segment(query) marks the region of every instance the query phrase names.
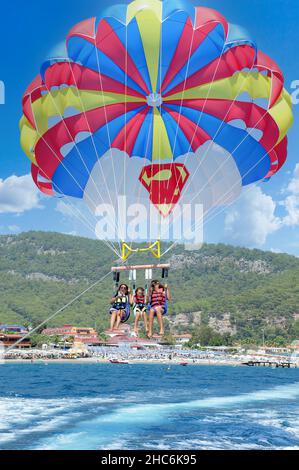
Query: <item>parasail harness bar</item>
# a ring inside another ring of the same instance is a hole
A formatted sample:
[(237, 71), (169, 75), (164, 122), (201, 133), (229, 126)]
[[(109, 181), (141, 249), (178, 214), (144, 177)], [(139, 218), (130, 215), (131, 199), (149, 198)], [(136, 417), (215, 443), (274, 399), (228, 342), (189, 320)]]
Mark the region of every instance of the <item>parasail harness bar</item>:
[(120, 266), (116, 266), (111, 268), (111, 272), (113, 273), (113, 279), (117, 286), (120, 281), (120, 273), (129, 271), (129, 280), (135, 284), (137, 276), (137, 270), (143, 270), (145, 273), (145, 279), (150, 282), (153, 278), (153, 270), (160, 269), (161, 271), (161, 275), (162, 279), (168, 278), (168, 273), (170, 268), (170, 264), (153, 264), (149, 265), (142, 265)]
[(125, 242), (122, 242), (122, 247), (121, 260), (126, 261), (131, 254), (136, 253), (140, 253), (149, 252), (156, 258), (160, 258), (161, 256), (161, 245), (160, 240), (156, 240), (155, 242), (151, 243), (148, 247), (140, 248), (133, 248)]

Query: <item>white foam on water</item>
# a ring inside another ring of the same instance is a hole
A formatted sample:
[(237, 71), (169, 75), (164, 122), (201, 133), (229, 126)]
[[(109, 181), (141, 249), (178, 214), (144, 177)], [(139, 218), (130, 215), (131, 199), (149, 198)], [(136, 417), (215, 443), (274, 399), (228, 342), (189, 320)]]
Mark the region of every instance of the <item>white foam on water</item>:
[[(57, 440), (57, 445), (62, 448), (68, 448), (69, 444), (70, 446), (74, 440), (75, 441), (82, 439), (86, 439), (85, 433), (81, 432), (75, 432), (73, 433), (71, 432), (67, 434), (62, 434), (58, 435), (55, 439)], [(40, 450), (52, 450), (52, 446), (49, 443), (45, 442), (37, 447)], [(34, 446), (33, 449), (35, 448)]]
[[(233, 396), (226, 396), (210, 397), (186, 402), (182, 402), (158, 404), (143, 404), (124, 406), (117, 409), (109, 414), (106, 414), (87, 422), (79, 422), (75, 427), (78, 433), (83, 429), (87, 439), (75, 438), (80, 434), (73, 434), (73, 441), (66, 446), (62, 444), (56, 437), (47, 439), (47, 448), (56, 449), (101, 449), (110, 448), (111, 443), (114, 438), (116, 433), (119, 434), (133, 431), (138, 432), (138, 428), (148, 426), (165, 422), (169, 418), (179, 413), (194, 411), (201, 409), (229, 409), (241, 405), (256, 403), (281, 401), (296, 400), (299, 396), (299, 382), (288, 385), (278, 386), (271, 389), (262, 390)], [(250, 449), (259, 444), (250, 444)], [(267, 444), (261, 442), (261, 446)]]
[(0, 443), (11, 442), (25, 435), (42, 433), (55, 430), (59, 430), (71, 420), (76, 417), (79, 421), (85, 418), (86, 414), (86, 407), (90, 408), (94, 406), (99, 410), (99, 406), (103, 408), (106, 404), (114, 403), (116, 399), (112, 398), (86, 398), (70, 399), (66, 398), (60, 399), (39, 399), (17, 398), (0, 398), (0, 414), (1, 418), (0, 431)]
[(255, 422), (261, 425), (278, 429), (292, 434), (297, 437), (299, 436), (299, 407), (292, 411), (288, 410), (286, 414), (280, 410), (263, 410), (263, 414), (251, 411), (246, 413), (246, 415), (251, 422)]

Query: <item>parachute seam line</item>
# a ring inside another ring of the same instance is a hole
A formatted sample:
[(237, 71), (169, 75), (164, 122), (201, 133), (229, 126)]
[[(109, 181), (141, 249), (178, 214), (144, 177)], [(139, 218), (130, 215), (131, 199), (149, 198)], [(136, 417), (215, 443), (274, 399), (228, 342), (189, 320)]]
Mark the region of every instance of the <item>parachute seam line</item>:
[[(62, 159), (60, 162), (58, 155), (57, 155), (55, 150), (52, 147), (47, 141), (44, 137), (44, 135), (40, 133), (39, 129), (38, 128), (37, 122), (35, 118), (35, 114), (33, 112), (33, 115), (35, 123), (35, 127), (36, 131), (40, 138), (44, 141), (47, 146), (51, 151), (55, 157), (63, 167), (67, 171), (74, 181), (80, 188), (83, 192), (83, 189), (79, 183), (73, 175), (69, 171), (65, 166)], [(115, 249), (113, 245), (111, 246), (110, 247), (108, 240), (107, 242), (109, 247), (115, 252)], [(47, 177), (50, 181), (51, 179), (47, 173), (43, 171), (44, 175), (45, 173)], [(31, 104), (32, 104), (32, 100), (30, 95)], [(117, 253), (117, 256), (119, 256), (119, 253)], [(60, 190), (61, 188), (58, 187), (58, 184), (57, 186)]]
[[(221, 59), (223, 55), (225, 47), (225, 40), (224, 42), (220, 56), (219, 55), (217, 66), (214, 72), (212, 80), (210, 83), (207, 96), (204, 102), (203, 108), (197, 121), (196, 127), (193, 134), (188, 150), (186, 154), (190, 153), (190, 149), (192, 148), (192, 144), (199, 125), (200, 120), (203, 113), (204, 108), (208, 99), (211, 89), (213, 83), (220, 64)], [(202, 163), (204, 157), (202, 157), (201, 161), (198, 163), (197, 168), (195, 172), (187, 183), (185, 189), (184, 187), (184, 192), (186, 192), (192, 181), (195, 174), (200, 167)], [(183, 98), (181, 101), (180, 111), (181, 113)], [(173, 224), (175, 223), (178, 217), (178, 216), (173, 220)], [(174, 195), (172, 197), (171, 204), (173, 203), (173, 199)], [(222, 124), (221, 123), (218, 130), (219, 130)], [(178, 131), (178, 126), (179, 124), (178, 122), (177, 129)], [(205, 152), (204, 156), (205, 156), (207, 152)], [(209, 145), (208, 149), (208, 151), (210, 147)], [(186, 81), (184, 84), (185, 89), (185, 85)], [(200, 192), (196, 195), (200, 194)]]
[[(225, 40), (224, 42), (220, 56), (218, 57), (218, 61), (217, 66), (214, 72), (212, 80), (210, 83), (208, 93), (206, 98), (205, 99), (204, 104), (199, 117), (197, 121), (196, 127), (193, 134), (187, 153), (188, 154), (192, 148), (193, 141), (197, 132), (198, 126), (199, 128), (199, 123), (203, 113), (204, 108), (208, 99), (211, 89), (213, 83), (220, 64), (221, 59), (223, 55), (225, 48)], [(189, 181), (188, 180), (185, 188), (183, 189), (185, 193), (187, 189), (191, 183), (192, 180), (199, 167), (201, 166), (203, 159), (203, 157), (200, 162), (198, 164), (197, 168), (195, 172), (191, 177)], [(180, 108), (179, 119), (180, 121), (180, 115), (182, 107), (182, 103), (183, 99), (182, 97)], [(184, 83), (184, 88), (183, 93), (185, 93), (186, 80)], [(173, 195), (171, 201), (171, 205), (173, 202), (174, 195)], [(177, 131), (178, 133), (179, 122), (177, 124)], [(173, 150), (173, 156), (174, 154), (175, 146)], [(219, 23), (216, 20), (215, 23)], [(176, 219), (174, 219), (173, 222), (174, 223)], [(207, 154), (205, 153), (204, 157)], [(189, 57), (188, 62), (190, 59)], [(219, 129), (221, 126), (220, 124)], [(189, 68), (189, 63), (188, 66)], [(209, 151), (209, 146), (208, 149)]]
[[(242, 82), (242, 83), (236, 96), (232, 101), (231, 99), (231, 104), (227, 111), (218, 128), (213, 139), (211, 139), (210, 143), (204, 153), (201, 159), (198, 164), (194, 174), (193, 174), (191, 179), (189, 183), (186, 187), (185, 190), (187, 190), (194, 176), (200, 168), (203, 163), (204, 159), (212, 146), (215, 138), (219, 133), (220, 132), (223, 125), (223, 121), (228, 115), (232, 107), (237, 100), (237, 99), (242, 88), (244, 83), (249, 79), (249, 75), (247, 75)], [(197, 123), (196, 129), (195, 134), (199, 125), (199, 121), (204, 111), (204, 108), (208, 99), (208, 97), (205, 100), (204, 105), (201, 111), (201, 115)], [(212, 177), (213, 178), (218, 171), (220, 169), (217, 169), (214, 173), (214, 174), (209, 178), (208, 183)], [(258, 124), (264, 117), (267, 113), (267, 111), (263, 116), (257, 123)], [(235, 151), (243, 141), (244, 139), (240, 142), (240, 144), (233, 150)], [(253, 64), (250, 69), (251, 72), (254, 67), (254, 64)], [(229, 158), (228, 156), (224, 161), (224, 164)], [(196, 195), (200, 194), (200, 190)], [(209, 89), (208, 95), (209, 95), (210, 91)], [(190, 146), (188, 151), (189, 152), (190, 150)], [(213, 82), (209, 85), (211, 86)], [(246, 138), (247, 138), (249, 134), (247, 133), (248, 134)], [(201, 188), (201, 190), (203, 189), (205, 188)], [(255, 129), (255, 126), (254, 128), (251, 129)]]
[[(111, 142), (111, 138), (110, 134), (109, 125), (104, 97), (103, 90), (103, 86), (101, 74), (100, 60), (99, 57), (99, 51), (96, 45), (96, 32), (95, 34), (95, 38), (94, 45), (96, 53), (98, 68), (98, 72), (100, 84), (101, 89), (102, 93), (104, 108), (104, 113), (106, 122), (107, 134), (109, 142), (110, 151), (110, 155), (112, 163), (113, 176), (114, 182), (115, 194), (118, 194), (117, 188), (115, 171), (114, 164), (114, 160), (111, 155), (111, 149), (112, 151)], [(119, 233), (119, 217), (117, 217), (116, 225), (117, 231), (117, 236)], [(121, 245), (119, 240), (118, 240), (120, 252), (120, 258), (121, 256)]]
[[(150, 135), (151, 131), (153, 134), (154, 130), (154, 112), (152, 112), (152, 122), (149, 123), (149, 127), (147, 137), (147, 141), (144, 158), (143, 156), (144, 163), (142, 167), (141, 172), (142, 172), (145, 167), (147, 163), (148, 158), (148, 151), (149, 147)], [(139, 182), (139, 186), (137, 200), (137, 204), (139, 203), (141, 196), (142, 184), (143, 183), (139, 181), (138, 177), (136, 184), (135, 182), (134, 194), (137, 187), (138, 182)], [(153, 160), (151, 157), (151, 164), (150, 162), (151, 170), (153, 167)], [(152, 189), (151, 188), (149, 192), (149, 196), (150, 198), (152, 193)], [(161, 33), (160, 40), (160, 45), (161, 45), (162, 38), (162, 34)], [(131, 241), (130, 248), (132, 248), (133, 242), (134, 241)], [(149, 75), (148, 65), (146, 63), (147, 70)], [(137, 25), (140, 35), (139, 25)], [(161, 54), (161, 46), (160, 46), (160, 50), (159, 54)], [(161, 60), (160, 62), (160, 69), (161, 67)]]
[[(144, 164), (143, 164), (141, 172), (142, 172), (146, 165), (147, 164), (148, 156), (149, 143), (150, 139), (150, 134), (153, 127), (153, 123), (151, 122), (150, 121), (147, 136), (147, 142), (145, 152), (145, 154), (143, 158)], [(139, 180), (139, 178), (138, 177), (136, 183), (135, 181), (134, 194), (135, 192), (136, 188), (138, 192), (137, 200), (137, 204), (140, 202), (142, 186), (142, 184)], [(130, 248), (132, 248), (133, 242), (134, 241), (131, 241)], [(137, 189), (137, 185), (139, 181), (139, 185), (138, 189)]]
[[(124, 190), (124, 197), (126, 194), (126, 164), (127, 146), (127, 96), (128, 66), (128, 31), (126, 26), (125, 29), (125, 45), (126, 43), (125, 52), (125, 125), (124, 146), (124, 180), (123, 184)], [(123, 226), (124, 225), (123, 229), (127, 228), (126, 227), (124, 222)], [(130, 156), (127, 157), (130, 158)], [(126, 203), (127, 205), (127, 200)], [(126, 235), (127, 237), (127, 232)]]
[[(231, 203), (224, 207), (222, 207), (218, 213), (214, 214), (211, 218), (206, 220), (207, 221), (203, 223), (204, 226), (206, 222), (209, 222), (219, 215), (229, 207), (237, 201), (238, 201), (241, 196), (243, 192), (237, 197), (237, 199), (232, 201)], [(267, 152), (253, 165), (250, 168), (244, 175), (245, 176), (252, 171), (252, 169), (256, 167), (264, 158), (266, 156), (274, 149), (276, 145), (273, 145), (271, 149)], [(175, 241), (161, 256), (162, 257), (163, 256), (179, 242)], [(198, 223), (196, 224), (195, 229), (199, 226), (203, 219), (204, 215), (203, 215)], [(247, 192), (251, 189), (255, 188), (259, 185), (257, 184), (256, 184), (248, 188)], [(231, 191), (227, 191), (224, 195), (225, 197)], [(234, 187), (235, 187), (237, 183), (235, 183), (230, 189), (230, 190)], [(219, 199), (218, 199), (214, 207), (216, 206)], [(248, 136), (249, 134), (243, 139), (245, 140)], [(257, 125), (262, 118), (257, 122), (257, 124), (255, 125)], [(264, 117), (267, 113), (266, 113), (262, 116)], [(255, 128), (256, 127), (252, 128), (254, 130)], [(241, 143), (238, 145), (241, 145), (242, 141)], [(234, 151), (236, 150), (235, 148)]]
[[(174, 154), (177, 141), (178, 134), (180, 126), (181, 116), (181, 111), (183, 106), (184, 96), (186, 88), (187, 76), (189, 71), (191, 54), (194, 40), (195, 30), (194, 26), (196, 25), (197, 15), (197, 11), (195, 11), (195, 16), (193, 29), (191, 41), (188, 58), (187, 65), (184, 82), (183, 88), (182, 97), (180, 101), (180, 107), (178, 115), (178, 121), (176, 127), (175, 139), (172, 151), (172, 161), (174, 161)], [(218, 70), (219, 64), (223, 54), (225, 45), (224, 44), (219, 58), (218, 59), (218, 64), (212, 80), (212, 84), (216, 74)], [(195, 134), (198, 128), (196, 127), (192, 140), (187, 153), (189, 153), (192, 146), (193, 141)], [(212, 23), (219, 24), (217, 20), (210, 22)], [(176, 175), (176, 184), (179, 183)], [(171, 204), (172, 206), (174, 195), (172, 197)], [(199, 27), (198, 30), (203, 29), (203, 27)], [(168, 183), (167, 190), (169, 187), (169, 181)], [(192, 55), (196, 52), (195, 50)], [(212, 44), (214, 42), (211, 40)], [(202, 45), (200, 43), (199, 47)]]
[[(246, 135), (239, 143), (230, 154), (230, 156), (226, 156), (222, 163), (208, 180), (208, 181), (193, 197), (190, 202), (190, 205), (193, 201), (203, 190), (214, 177), (229, 160), (231, 157), (247, 138), (250, 137), (252, 132), (257, 126), (264, 118), (267, 115), (268, 111), (266, 111), (251, 130), (251, 131), (247, 132)], [(270, 153), (274, 149), (276, 145), (275, 145), (261, 157), (256, 164), (253, 165), (243, 176), (243, 177), (247, 175), (254, 167), (262, 161), (264, 157)], [(219, 131), (222, 125), (222, 123), (221, 123), (216, 133), (216, 135)], [(207, 150), (204, 154), (202, 158), (206, 156), (208, 149), (209, 151), (209, 146)], [(197, 171), (200, 167), (200, 165), (198, 165), (197, 169), (194, 174), (193, 177)], [(230, 190), (234, 187), (236, 186), (236, 182), (230, 189)], [(228, 190), (224, 195), (224, 196), (230, 192)], [(247, 78), (244, 80), (247, 80), (248, 76)], [(218, 198), (217, 203), (219, 200)]]
[[(190, 205), (194, 199), (198, 196), (215, 176), (224, 165), (230, 158), (243, 142), (246, 138), (250, 136), (251, 134), (247, 132), (247, 134), (233, 151), (231, 152), (229, 158), (227, 155), (226, 157), (221, 165), (217, 169), (209, 178), (205, 184), (193, 197), (190, 202)], [(205, 158), (213, 144), (215, 138), (219, 133), (223, 125), (223, 118), (218, 128), (214, 137), (210, 142), (201, 159), (198, 164), (196, 169), (189, 182), (184, 190), (187, 191), (191, 183), (191, 182), (195, 175), (201, 167)], [(243, 84), (248, 80), (249, 76), (248, 74), (242, 82), (238, 92), (235, 97), (232, 101), (230, 106), (224, 117), (224, 119), (227, 117), (232, 107), (237, 100), (239, 94), (243, 87)], [(214, 79), (210, 85), (208, 95), (205, 100), (203, 107), (201, 111), (200, 116), (197, 122), (196, 129), (193, 135), (193, 139), (199, 125), (199, 122), (204, 110), (211, 88), (211, 87), (214, 82)], [(264, 117), (268, 111), (257, 121), (255, 128)], [(219, 65), (219, 60), (217, 68), (215, 72), (214, 77), (217, 72)], [(254, 64), (253, 64), (250, 69), (251, 72), (254, 67)], [(191, 145), (190, 146), (188, 152), (190, 151)], [(221, 59), (222, 54), (219, 58)], [(176, 218), (174, 222), (178, 219)]]
[[(68, 126), (65, 121), (63, 115), (61, 114), (59, 109), (52, 95), (51, 91), (45, 83), (45, 86), (60, 117), (72, 141), (75, 146), (78, 153), (82, 162), (93, 182), (97, 189), (97, 187), (90, 172), (88, 169), (84, 161), (84, 159), (80, 150), (77, 144), (72, 136)], [(86, 114), (84, 110), (84, 105), (78, 93), (79, 100), (81, 101), (81, 104), (83, 108), (83, 112), (91, 134), (92, 135), (88, 121), (86, 117)], [(73, 178), (84, 194), (84, 190), (81, 185), (79, 186), (77, 179), (73, 177)], [(75, 78), (74, 78), (76, 85), (76, 90), (79, 92)], [(96, 155), (98, 154), (94, 145)], [(99, 196), (101, 197), (100, 193), (98, 192)], [(113, 225), (111, 222), (111, 227), (113, 227)], [(112, 242), (111, 241), (111, 245), (114, 246)], [(53, 149), (51, 148), (51, 149), (53, 153)], [(69, 171), (67, 173), (71, 174)], [(69, 64), (70, 66), (70, 62), (68, 62)], [(94, 215), (95, 221), (96, 219)], [(64, 168), (66, 169), (65, 165)]]
[[(91, 128), (88, 120), (87, 117), (86, 109), (83, 102), (81, 98), (81, 94), (79, 93), (78, 82), (77, 82), (71, 66), (71, 63), (69, 62), (70, 69), (73, 76), (74, 81), (76, 85), (76, 88), (78, 93), (78, 97), (81, 103), (83, 109), (83, 113), (91, 135), (91, 138), (97, 159), (97, 161), (100, 165), (101, 173), (102, 174), (106, 189), (112, 206), (113, 206), (109, 188), (107, 182), (102, 166), (101, 158), (99, 156), (96, 146), (93, 133), (91, 132)], [(97, 192), (103, 203), (105, 202), (103, 197), (100, 192), (92, 175), (92, 169), (90, 173), (89, 173)], [(109, 221), (111, 218), (111, 228), (114, 229), (114, 225), (112, 217), (109, 214), (108, 217)], [(119, 245), (119, 254), (121, 251), (120, 242)], [(102, 93), (102, 99), (103, 97), (103, 91)], [(106, 123), (107, 125), (107, 121), (106, 119)], [(104, 103), (104, 98), (103, 101)]]

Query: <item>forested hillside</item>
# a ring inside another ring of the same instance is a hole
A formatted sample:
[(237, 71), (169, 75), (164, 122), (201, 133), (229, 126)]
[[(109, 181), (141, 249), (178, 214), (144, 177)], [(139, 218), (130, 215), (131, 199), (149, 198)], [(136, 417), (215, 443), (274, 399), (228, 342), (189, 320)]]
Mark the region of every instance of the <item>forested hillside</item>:
[[(200, 251), (184, 251), (184, 247), (176, 247), (165, 260), (170, 261), (172, 267), (169, 280), (172, 296), (169, 315), (169, 326), (172, 331), (191, 331), (196, 335), (207, 336), (206, 342), (211, 342), (209, 336), (224, 335), (225, 341), (238, 341), (257, 342), (261, 340), (264, 331), (266, 341), (281, 344), (299, 338), (299, 259), (285, 254), (277, 254), (222, 245), (204, 245)], [(92, 283), (108, 272), (116, 257), (99, 241), (54, 233), (29, 232), (16, 236), (0, 236), (0, 243), (0, 323), (9, 322), (36, 325)], [(47, 325), (59, 325), (70, 323), (77, 325), (95, 326), (100, 330), (107, 326), (109, 301), (113, 290), (112, 279), (110, 275), (103, 283), (88, 293)], [(134, 257), (134, 263), (148, 261), (139, 255)], [(140, 278), (137, 283), (144, 285), (144, 279)]]

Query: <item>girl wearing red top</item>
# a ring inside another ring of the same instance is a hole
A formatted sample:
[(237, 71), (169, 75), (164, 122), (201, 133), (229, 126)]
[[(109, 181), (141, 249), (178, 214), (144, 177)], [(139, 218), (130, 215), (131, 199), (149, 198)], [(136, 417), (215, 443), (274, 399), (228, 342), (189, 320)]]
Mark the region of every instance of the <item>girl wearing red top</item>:
[(138, 325), (139, 321), (143, 318), (144, 322), (144, 326), (147, 334), (148, 330), (148, 328), (147, 309), (148, 299), (143, 288), (139, 286), (136, 290), (134, 297), (134, 314), (135, 318), (134, 329), (135, 334), (138, 335)]
[(159, 281), (153, 281), (151, 285), (150, 304), (149, 327), (148, 337), (152, 337), (153, 333), (153, 323), (155, 315), (156, 315), (160, 329), (159, 334), (163, 336), (164, 334), (164, 327), (163, 316), (166, 311), (166, 300), (170, 300), (170, 293), (169, 289), (167, 285), (163, 286)]

